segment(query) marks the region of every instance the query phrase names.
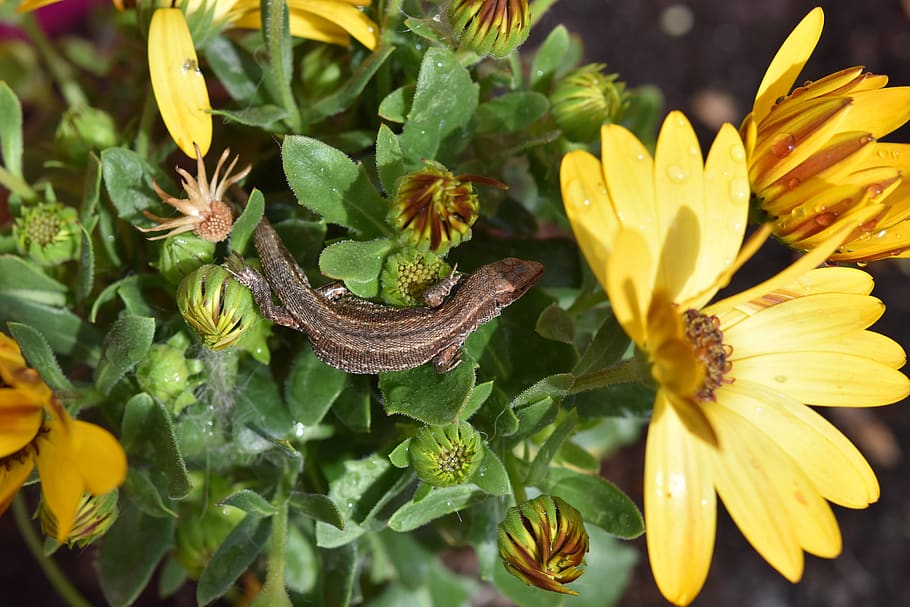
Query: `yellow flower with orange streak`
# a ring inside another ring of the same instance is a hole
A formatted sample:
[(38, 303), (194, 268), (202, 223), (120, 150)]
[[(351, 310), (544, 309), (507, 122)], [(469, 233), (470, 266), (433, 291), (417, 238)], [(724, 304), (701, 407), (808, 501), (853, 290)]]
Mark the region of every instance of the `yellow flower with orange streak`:
[(891, 256), (910, 257), (910, 231), (904, 223), (910, 215), (910, 183), (906, 179), (910, 165), (910, 145), (877, 141), (910, 119), (910, 87), (886, 87), (888, 76), (869, 73), (861, 67), (847, 68), (789, 91), (818, 42), (825, 18), (821, 8), (815, 8), (800, 22), (776, 53), (757, 92), (753, 108), (740, 127), (749, 160), (749, 179), (761, 209), (770, 216), (776, 237), (794, 248), (808, 250), (820, 245), (844, 222), (854, 222), (861, 213), (866, 217), (831, 256), (834, 261), (866, 261)]

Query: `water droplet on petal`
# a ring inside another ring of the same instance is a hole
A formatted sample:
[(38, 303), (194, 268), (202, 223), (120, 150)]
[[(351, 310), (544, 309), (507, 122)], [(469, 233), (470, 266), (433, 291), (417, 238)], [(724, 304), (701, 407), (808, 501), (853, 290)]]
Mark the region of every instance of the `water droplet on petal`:
[(801, 184), (801, 180), (797, 177), (794, 177), (787, 181), (787, 187), (789, 190), (793, 190)]
[(642, 153), (638, 153), (636, 156), (636, 160), (641, 161), (645, 159), (645, 155)]
[(873, 200), (879, 196), (883, 193), (884, 189), (881, 184), (875, 184), (868, 186), (866, 191), (869, 199)]
[(692, 146), (689, 146), (687, 152), (688, 150), (689, 155), (695, 157), (700, 157), (700, 151), (698, 147), (694, 145), (690, 145)]
[(676, 183), (680, 183), (686, 180), (687, 174), (683, 168), (674, 164), (670, 164), (672, 165), (668, 165), (666, 170), (668, 178), (672, 181)]
[(745, 159), (745, 151), (742, 145), (738, 144), (733, 144), (735, 145), (731, 145), (729, 152), (732, 159), (736, 161), (741, 161)]
[(732, 201), (737, 202), (748, 202), (750, 194), (750, 188), (748, 180), (741, 178), (737, 178), (730, 181), (729, 188), (729, 195)]
[(794, 136), (788, 133), (784, 133), (776, 137), (770, 148), (772, 154), (780, 158), (788, 156), (796, 148), (796, 141)]
[(777, 375), (772, 379), (777, 382), (782, 384), (787, 382), (787, 377), (782, 375)]

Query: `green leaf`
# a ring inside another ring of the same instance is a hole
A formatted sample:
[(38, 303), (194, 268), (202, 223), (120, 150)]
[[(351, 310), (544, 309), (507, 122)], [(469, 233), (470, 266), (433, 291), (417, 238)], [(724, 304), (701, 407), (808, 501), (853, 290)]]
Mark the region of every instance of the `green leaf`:
[(576, 364), (573, 371), (577, 376), (592, 370), (606, 368), (619, 361), (630, 345), (631, 341), (617, 321), (611, 310), (607, 311), (603, 321), (595, 333), (591, 341), (580, 360)]
[(309, 122), (315, 122), (344, 111), (360, 98), (365, 87), (390, 55), (394, 52), (395, 47), (387, 44), (382, 44), (373, 51), (357, 68), (346, 82), (337, 90), (308, 108), (305, 114), (305, 120)]
[(158, 589), (158, 596), (162, 598), (168, 598), (177, 592), (189, 579), (188, 573), (172, 553), (164, 562), (159, 576)]
[(278, 512), (278, 508), (272, 504), (259, 494), (249, 489), (243, 489), (232, 494), (221, 501), (220, 505), (232, 506), (244, 511), (249, 515), (260, 517), (269, 517), (274, 515)]
[(532, 86), (535, 90), (546, 91), (553, 76), (564, 62), (569, 48), (569, 33), (565, 26), (559, 25), (553, 29), (543, 42), (532, 60), (530, 73)]
[(546, 96), (535, 92), (513, 92), (502, 95), (480, 105), (477, 109), (477, 133), (496, 133), (517, 132), (526, 128), (545, 115), (549, 107), (549, 102)]
[(280, 395), (279, 390), (270, 372), (270, 368), (245, 359), (241, 365), (240, 374), (246, 378), (246, 383), (239, 391), (235, 404), (233, 419), (236, 426), (251, 428), (261, 435), (273, 439), (283, 439), (292, 433), (294, 424)]
[(536, 485), (546, 476), (550, 463), (564, 442), (573, 434), (577, 421), (577, 412), (573, 409), (553, 431), (541, 447), (529, 468), (525, 483), (531, 485)]
[(475, 383), (474, 362), (467, 354), (463, 353), (463, 362), (454, 369), (442, 374), (437, 373), (431, 364), (425, 364), (409, 370), (379, 373), (379, 385), (384, 397), (383, 404), (387, 414), (402, 414), (431, 425), (444, 425), (456, 419), (468, 400)]
[(281, 130), (276, 125), (282, 120), (288, 116), (288, 112), (284, 109), (278, 106), (268, 104), (266, 105), (258, 106), (235, 110), (212, 110), (213, 115), (223, 116), (225, 119), (225, 124), (238, 123), (245, 126), (254, 127), (272, 130)]
[(79, 302), (85, 301), (89, 296), (94, 288), (95, 260), (93, 242), (84, 226), (80, 225), (81, 233), (81, 239), (80, 260), (78, 268), (78, 281), (74, 289), (74, 295)]
[(510, 405), (512, 409), (517, 409), (540, 400), (546, 397), (551, 397), (557, 399), (561, 399), (567, 395), (574, 382), (574, 376), (569, 373), (562, 373), (549, 376), (542, 379), (515, 397)]
[(328, 222), (348, 227), (366, 237), (391, 235), (392, 231), (385, 221), (386, 203), (378, 194), (369, 179), (362, 165), (354, 162), (342, 152), (315, 139), (301, 136), (287, 136), (282, 147), (283, 164), (285, 175), (300, 204), (319, 214)]
[(232, 43), (228, 38), (221, 36), (216, 36), (204, 48), (207, 63), (219, 82), (233, 99), (239, 101), (254, 102), (258, 100), (257, 96), (262, 88), (262, 70), (256, 59), (240, 46)]
[(386, 124), (382, 124), (379, 129), (376, 140), (376, 158), (377, 172), (382, 186), (387, 196), (394, 196), (396, 192), (396, 182), (405, 172), (402, 151), (397, 137)]
[(340, 394), (331, 411), (346, 427), (355, 432), (369, 432), (371, 423), (370, 395), (372, 388), (369, 382), (369, 378), (365, 376), (355, 376), (350, 378), (347, 388)]
[(264, 198), (260, 190), (254, 188), (250, 194), (247, 204), (242, 213), (233, 224), (230, 236), (230, 242), (231, 250), (242, 255), (246, 249), (248, 243), (256, 227), (259, 223), (264, 213)]
[(335, 243), (325, 248), (319, 258), (320, 271), (326, 276), (344, 281), (345, 285), (354, 295), (364, 298), (377, 296), (379, 289), (378, 277), (385, 257), (395, 244), (391, 240), (384, 238), (367, 241), (357, 241), (347, 240)]
[(459, 419), (468, 420), (484, 403), (492, 392), (494, 381), (489, 381), (475, 386), (471, 391), (458, 417)]
[(546, 478), (537, 485), (542, 491), (562, 498), (577, 509), (583, 516), (584, 520), (600, 527), (612, 535), (625, 539), (633, 539), (644, 533), (644, 522), (640, 512), (632, 500), (613, 484), (598, 476), (582, 474), (565, 469), (551, 469)]
[(38, 371), (42, 378), (54, 392), (65, 392), (73, 389), (73, 385), (62, 371), (47, 341), (39, 331), (28, 325), (9, 321), (8, 327), (12, 336), (18, 343), (24, 356), (31, 367)]
[(22, 128), (23, 124), (21, 106), (18, 98), (6, 82), (0, 81), (0, 154), (2, 154), (3, 163), (9, 173), (17, 177), (23, 177), (22, 168), (22, 157), (23, 151)]
[(480, 466), (470, 480), (487, 493), (495, 495), (507, 495), (511, 493), (511, 486), (506, 469), (500, 460), (487, 444), (483, 446), (484, 454)]
[(66, 302), (66, 286), (43, 273), (41, 270), (18, 256), (8, 255), (1, 255), (0, 260), (0, 293), (9, 297), (29, 300), (34, 302), (51, 306), (64, 306)]
[(410, 466), (409, 446), (411, 438), (403, 441), (390, 452), (389, 456), (389, 460), (392, 465), (398, 468), (405, 469)]
[(345, 521), (340, 511), (332, 499), (322, 494), (308, 493), (292, 492), (290, 496), (290, 506), (292, 510), (332, 526), (339, 530), (343, 530), (345, 526)]
[(136, 152), (125, 148), (106, 148), (101, 154), (102, 170), (104, 181), (109, 197), (117, 212), (118, 218), (134, 223), (143, 217), (141, 211), (160, 205), (161, 203), (152, 186), (152, 182), (156, 180), (160, 186), (166, 188), (158, 171)]
[(518, 429), (509, 437), (513, 443), (521, 439), (523, 439), (535, 434), (551, 423), (555, 420), (559, 407), (559, 400), (547, 396), (528, 405), (515, 409), (514, 411), (519, 423)]
[(348, 382), (348, 374), (325, 364), (316, 357), (311, 348), (306, 348), (294, 359), (285, 384), (285, 396), (293, 419), (307, 426), (318, 424), (344, 390)]
[(97, 566), (102, 591), (108, 603), (114, 607), (132, 605), (150, 580), (162, 557), (173, 548), (176, 520), (172, 518), (157, 518), (145, 515), (127, 501), (117, 519), (106, 535), (100, 549)]
[[(149, 470), (130, 467), (127, 471), (127, 475), (124, 487), (125, 492), (133, 504), (145, 514), (155, 518), (168, 517), (177, 518), (178, 514), (171, 506), (164, 496), (163, 482), (163, 475), (158, 471)], [(153, 474), (160, 481), (161, 488), (152, 478)]]
[(621, 417), (646, 415), (653, 407), (655, 393), (653, 388), (642, 384), (634, 383), (613, 385), (600, 389), (583, 392), (572, 396), (569, 402), (577, 408), (580, 415), (587, 418), (606, 417)]
[(569, 344), (574, 344), (574, 336), (575, 330), (574, 323), (570, 315), (557, 304), (554, 303), (544, 309), (538, 319), (535, 327), (535, 331), (544, 338)]
[(338, 548), (329, 550), (325, 549), (320, 550), (323, 568), (323, 588), (321, 605), (328, 607), (348, 607), (351, 601), (355, 579), (357, 575), (357, 565), (358, 557), (356, 544), (348, 544)]
[(404, 123), (406, 119), (408, 111), (412, 104), (416, 88), (416, 83), (410, 83), (398, 88), (387, 95), (380, 103), (378, 110), (379, 116), (386, 120), (397, 123)]
[(128, 445), (145, 444), (158, 469), (164, 473), (168, 482), (168, 496), (174, 499), (179, 499), (187, 495), (192, 487), (183, 457), (180, 451), (171, 415), (162, 403), (155, 401), (147, 394), (141, 393), (134, 396), (126, 403), (122, 424), (122, 434), (124, 442)]
[(155, 322), (152, 318), (136, 316), (123, 316), (114, 322), (104, 342), (102, 349), (102, 357), (95, 371), (95, 383), (98, 390), (104, 395), (108, 395), (119, 380), (145, 357), (153, 342), (155, 330)]
[(443, 48), (431, 48), (426, 53), (419, 72), (414, 99), (400, 139), (406, 167), (412, 170), (422, 166), (426, 160), (438, 160), (444, 164), (450, 164), (462, 147), (466, 129), (472, 118), (478, 103), (478, 85), (474, 83), (469, 72), (457, 60), (451, 52)]
[(269, 537), (272, 519), (247, 515), (230, 533), (214, 554), (199, 577), (196, 592), (196, 600), (199, 605), (206, 605), (227, 592), (238, 578), (245, 572), (262, 550)]
[(558, 460), (572, 467), (582, 470), (596, 473), (599, 469), (600, 461), (587, 450), (571, 441), (566, 441), (560, 448), (557, 456)]
[(486, 499), (487, 494), (473, 484), (462, 484), (456, 486), (441, 488), (433, 488), (428, 495), (418, 502), (409, 502), (397, 510), (388, 521), (388, 526), (392, 529), (399, 532), (411, 531), (445, 515), (467, 508)]

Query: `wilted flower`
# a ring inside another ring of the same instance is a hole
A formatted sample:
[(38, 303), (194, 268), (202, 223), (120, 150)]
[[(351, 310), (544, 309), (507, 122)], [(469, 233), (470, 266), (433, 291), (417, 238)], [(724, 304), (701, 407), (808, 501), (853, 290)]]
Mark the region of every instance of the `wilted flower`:
[(530, 12), (528, 0), (452, 0), (449, 10), (449, 18), (456, 38), (461, 45), (481, 55), (491, 55), (495, 57), (504, 57), (526, 40), (530, 31)]
[(386, 301), (394, 305), (405, 306), (423, 305), (425, 302), (424, 295), (428, 289), (447, 277), (451, 271), (450, 266), (433, 253), (408, 248), (387, 257), (384, 263), (380, 276), (381, 289)]
[(440, 164), (429, 161), (424, 168), (406, 175), (400, 181), (389, 220), (399, 232), (399, 238), (403, 243), (442, 255), (450, 248), (470, 239), (471, 227), (478, 217), (478, 200), (470, 181), (503, 186), (498, 182), (481, 177), (465, 175), (457, 177)]
[(628, 95), (625, 90), (625, 83), (617, 81), (618, 74), (603, 74), (604, 64), (596, 63), (583, 66), (571, 72), (558, 81), (550, 95), (551, 111), (559, 127), (570, 140), (586, 142), (594, 140), (599, 134), (601, 125), (607, 122), (616, 122), (622, 115), (628, 104)]
[(249, 290), (233, 279), (224, 268), (214, 265), (205, 265), (185, 277), (178, 287), (177, 302), (179, 310), (186, 321), (197, 333), (205, 346), (212, 350), (217, 351), (233, 346), (258, 320), (258, 309), (255, 305)]
[(910, 183), (902, 182), (910, 165), (910, 145), (881, 143), (876, 140), (899, 127), (910, 118), (910, 87), (886, 87), (888, 77), (865, 72), (861, 66), (844, 69), (789, 91), (820, 38), (824, 16), (821, 8), (815, 8), (800, 22), (775, 55), (758, 90), (752, 111), (740, 129), (745, 141), (752, 190), (763, 210), (771, 216), (775, 233), (783, 242), (805, 251), (821, 244), (846, 221), (858, 226), (830, 259), (842, 261), (866, 261), (883, 257), (910, 255), (910, 230), (898, 228), (910, 215)]
[(694, 600), (706, 578), (713, 554), (718, 494), (739, 529), (759, 554), (791, 582), (801, 578), (805, 552), (833, 559), (841, 550), (841, 535), (829, 502), (861, 509), (879, 498), (876, 476), (858, 450), (826, 420), (807, 405), (870, 407), (896, 402), (910, 394), (910, 381), (897, 370), (906, 362), (902, 347), (885, 336), (865, 330), (885, 311), (881, 302), (869, 295), (873, 282), (867, 273), (851, 268), (814, 268), (836, 248), (853, 224), (842, 225), (827, 241), (766, 282), (715, 303), (707, 305), (761, 242), (751, 240), (740, 250), (748, 212), (747, 159), (735, 128), (722, 126), (704, 162), (693, 129), (684, 115), (673, 111), (663, 123), (653, 158), (631, 132), (615, 124), (602, 127), (602, 161), (583, 151), (570, 152), (562, 161), (561, 178), (565, 207), (580, 247), (608, 295), (615, 318), (635, 343), (649, 381), (657, 388), (646, 444), (644, 501), (649, 559), (658, 586), (667, 599), (682, 606)]
[(442, 487), (456, 485), (468, 481), (477, 470), (483, 457), (483, 441), (478, 431), (465, 420), (444, 426), (428, 426), (421, 428), (411, 440), (409, 447), (411, 463), (421, 480), (429, 484)]
[(171, 230), (165, 234), (151, 237), (148, 240), (156, 240), (191, 231), (201, 238), (213, 242), (219, 242), (227, 238), (230, 233), (232, 225), (232, 210), (223, 200), (225, 191), (232, 185), (245, 177), (251, 169), (249, 165), (238, 173), (231, 175), (239, 157), (235, 155), (219, 183), (220, 172), (230, 152), (229, 148), (225, 149), (218, 162), (210, 184), (208, 181), (201, 151), (197, 145), (196, 149), (197, 167), (197, 178), (193, 177), (184, 169), (177, 166), (176, 170), (183, 178), (182, 184), (188, 199), (178, 199), (166, 193), (153, 181), (153, 186), (156, 192), (163, 201), (177, 209), (183, 215), (169, 219), (144, 211), (145, 215), (160, 224), (150, 228), (136, 227), (143, 232)]
[[(96, 496), (89, 493), (84, 493), (77, 507), (75, 519), (71, 530), (63, 543), (81, 548), (85, 547), (104, 535), (118, 517), (118, 492), (115, 490), (108, 493)], [(58, 537), (57, 520), (53, 512), (42, 498), (39, 504), (36, 515), (45, 534), (52, 537)]]
[(125, 453), (113, 435), (96, 425), (71, 418), (57, 398), (34, 369), (26, 367), (17, 343), (0, 332), (0, 513), (4, 512), (37, 465), (45, 507), (56, 517), (56, 540), (62, 544), (69, 538), (76, 522), (77, 510), (84, 494), (101, 495), (111, 492), (125, 480), (127, 464)]
[(23, 207), (20, 216), (13, 226), (19, 253), (26, 254), (39, 264), (46, 266), (51, 266), (75, 259), (80, 254), (82, 233), (78, 221), (78, 214), (74, 208), (57, 203), (45, 202), (32, 207)]
[(584, 573), (585, 554), (589, 551), (589, 540), (580, 512), (559, 497), (546, 495), (541, 496), (509, 509), (505, 519), (498, 527), (498, 543), (500, 555), (507, 570), (527, 584), (546, 590), (571, 595), (579, 594), (563, 585), (575, 580)]

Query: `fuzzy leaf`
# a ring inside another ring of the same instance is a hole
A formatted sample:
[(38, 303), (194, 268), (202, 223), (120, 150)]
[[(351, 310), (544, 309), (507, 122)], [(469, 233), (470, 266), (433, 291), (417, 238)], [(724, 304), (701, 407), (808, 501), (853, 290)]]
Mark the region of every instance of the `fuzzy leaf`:
[(404, 532), (416, 529), (436, 519), (446, 515), (469, 507), (486, 499), (487, 494), (473, 484), (463, 484), (455, 486), (442, 488), (433, 488), (428, 495), (418, 502), (409, 502), (397, 510), (388, 521), (388, 526), (395, 531)]
[(17, 177), (23, 177), (22, 168), (23, 142), (22, 137), (22, 112), (20, 103), (16, 95), (6, 82), (0, 81), (0, 153), (2, 157), (3, 164), (8, 172)]
[(252, 236), (253, 232), (263, 216), (265, 203), (264, 198), (260, 190), (254, 188), (249, 197), (247, 204), (242, 213), (233, 224), (230, 236), (230, 242), (231, 250), (242, 255), (246, 249), (249, 240)]
[(393, 243), (390, 239), (381, 238), (369, 241), (357, 241), (347, 240), (335, 243), (325, 248), (319, 259), (320, 271), (326, 276), (344, 281), (345, 285), (354, 295), (364, 298), (377, 296), (379, 289), (378, 278), (385, 256), (393, 248)]
[(269, 536), (271, 527), (271, 519), (247, 515), (230, 533), (211, 558), (199, 578), (196, 590), (196, 600), (199, 605), (206, 605), (227, 592), (239, 577), (250, 565), (262, 550)]
[(290, 506), (292, 510), (332, 526), (339, 530), (343, 530), (345, 526), (345, 521), (339, 509), (331, 498), (321, 494), (293, 492), (290, 497)]
[(95, 385), (103, 395), (108, 395), (119, 380), (145, 357), (153, 342), (155, 330), (155, 322), (152, 318), (136, 316), (124, 316), (114, 322), (103, 344), (102, 357), (96, 369), (95, 376)]
[(396, 182), (405, 172), (401, 147), (397, 137), (386, 124), (382, 124), (377, 134), (376, 143), (376, 156), (377, 172), (381, 183), (386, 195), (390, 197), (395, 195)]
[(285, 394), (292, 418), (308, 427), (319, 423), (348, 384), (348, 374), (325, 364), (316, 357), (311, 348), (306, 348), (295, 358), (285, 384)]
[(431, 425), (443, 425), (451, 422), (456, 418), (471, 394), (475, 381), (474, 362), (467, 353), (462, 353), (464, 360), (454, 369), (442, 374), (437, 373), (431, 364), (425, 364), (409, 370), (380, 373), (379, 384), (384, 398), (383, 403), (387, 414), (401, 414)]
[(477, 133), (496, 133), (517, 132), (526, 128), (546, 114), (550, 104), (545, 95), (533, 92), (512, 92), (495, 98), (480, 105), (477, 109)]
[(275, 515), (279, 509), (253, 490), (243, 489), (223, 499), (219, 504), (235, 507), (245, 512), (249, 515), (260, 517), (267, 517)]
[(73, 389), (73, 385), (62, 371), (47, 341), (39, 331), (28, 325), (9, 321), (8, 327), (12, 335), (19, 345), (24, 356), (31, 367), (38, 371), (42, 378), (55, 392), (68, 391)]

